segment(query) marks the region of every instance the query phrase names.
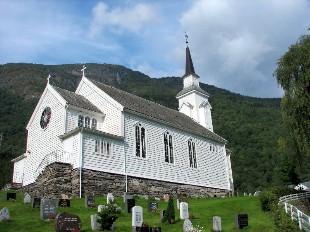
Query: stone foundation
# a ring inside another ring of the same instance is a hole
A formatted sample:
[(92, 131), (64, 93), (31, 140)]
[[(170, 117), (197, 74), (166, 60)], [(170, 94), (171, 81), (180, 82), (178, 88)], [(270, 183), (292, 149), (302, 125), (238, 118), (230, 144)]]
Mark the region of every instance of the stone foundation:
[[(51, 196), (60, 197), (61, 194), (66, 194), (69, 196), (79, 196), (80, 190), (80, 169), (72, 169), (71, 164), (58, 163), (54, 163), (47, 166), (44, 170), (38, 177), (35, 183), (29, 185), (24, 187), (24, 191), (28, 192), (33, 196)], [(218, 197), (230, 194), (228, 190), (217, 189), (192, 185), (182, 184), (168, 182), (128, 176), (127, 181), (128, 192), (132, 194), (141, 195), (161, 196), (167, 193), (175, 195), (181, 195), (193, 197)], [(111, 192), (117, 196), (121, 196), (125, 191), (125, 176), (123, 175), (108, 173), (86, 169), (82, 169), (82, 194), (89, 194), (102, 195)]]

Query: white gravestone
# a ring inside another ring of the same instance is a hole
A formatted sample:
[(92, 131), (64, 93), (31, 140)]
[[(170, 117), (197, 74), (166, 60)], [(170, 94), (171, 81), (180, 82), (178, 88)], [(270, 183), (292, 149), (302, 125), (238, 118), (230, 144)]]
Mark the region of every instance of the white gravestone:
[(112, 193), (108, 193), (107, 196), (107, 204), (113, 203), (114, 201), (114, 197)]
[(105, 205), (98, 205), (98, 213), (107, 208), (107, 206)]
[(1, 209), (0, 214), (0, 222), (3, 221), (10, 220), (10, 216), (8, 208), (4, 207), (5, 208)]
[(177, 206), (178, 211), (180, 208), (180, 203), (178, 198), (176, 202)]
[(261, 192), (262, 191), (256, 191), (254, 194), (254, 196), (259, 196)]
[(101, 228), (99, 223), (97, 222), (98, 218), (97, 214), (93, 214), (95, 215), (91, 215), (91, 227), (93, 231), (96, 230), (100, 230)]
[(189, 219), (185, 219), (183, 225), (183, 232), (192, 232), (193, 230), (193, 226), (190, 220)]
[(134, 206), (132, 209), (132, 227), (141, 227), (143, 222), (143, 208), (140, 206)]
[(180, 205), (180, 219), (185, 220), (183, 219), (188, 219), (189, 217), (188, 207), (188, 203), (184, 202), (181, 202)]
[(31, 203), (31, 198), (30, 194), (26, 193), (24, 195), (24, 204)]
[(216, 232), (220, 232), (222, 231), (221, 222), (221, 217), (217, 216), (214, 216), (213, 219), (213, 231)]

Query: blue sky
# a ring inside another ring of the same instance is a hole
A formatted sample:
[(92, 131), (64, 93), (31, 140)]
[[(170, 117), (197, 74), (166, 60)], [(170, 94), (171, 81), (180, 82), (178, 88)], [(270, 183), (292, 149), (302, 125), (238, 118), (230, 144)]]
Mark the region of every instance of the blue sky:
[(278, 97), (283, 95), (272, 74), (276, 66), (276, 62), (287, 50), (288, 46), (295, 42), (303, 34), (309, 33), (306, 29), (310, 27), (310, 0), (209, 0), (181, 1), (177, 0), (161, 1), (118, 0), (62, 1), (0, 0), (0, 63), (21, 62), (51, 64), (74, 63), (86, 63), (90, 62), (119, 64), (145, 73), (152, 77), (173, 76), (183, 76), (185, 54), (184, 31), (188, 33), (192, 55), (196, 72), (201, 77), (201, 81), (245, 95), (264, 97)]

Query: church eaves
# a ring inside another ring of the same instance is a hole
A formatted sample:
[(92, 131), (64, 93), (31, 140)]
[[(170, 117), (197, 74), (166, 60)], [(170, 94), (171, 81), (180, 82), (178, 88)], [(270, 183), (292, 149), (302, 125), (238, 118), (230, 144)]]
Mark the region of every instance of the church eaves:
[(133, 114), (170, 126), (177, 129), (209, 139), (217, 142), (224, 143), (228, 142), (225, 139), (211, 131), (202, 126), (191, 118), (184, 114), (180, 112), (161, 105), (116, 88), (90, 79), (89, 80), (107, 94), (122, 105), (124, 107), (124, 111)]

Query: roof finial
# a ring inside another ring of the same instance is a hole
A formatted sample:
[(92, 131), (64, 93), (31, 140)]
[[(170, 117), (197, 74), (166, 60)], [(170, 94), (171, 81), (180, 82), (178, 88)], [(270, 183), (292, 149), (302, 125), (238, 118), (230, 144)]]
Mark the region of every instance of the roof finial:
[(186, 32), (185, 33), (186, 44), (190, 43), (188, 41), (188, 36)]
[(82, 70), (81, 68), (82, 73), (82, 77), (85, 77), (85, 72), (86, 66), (84, 64)]
[(51, 76), (52, 75), (48, 74), (47, 81), (48, 85), (49, 83), (49, 79), (50, 81)]

